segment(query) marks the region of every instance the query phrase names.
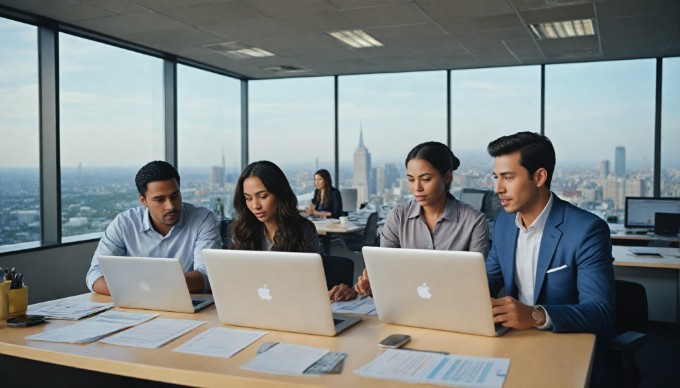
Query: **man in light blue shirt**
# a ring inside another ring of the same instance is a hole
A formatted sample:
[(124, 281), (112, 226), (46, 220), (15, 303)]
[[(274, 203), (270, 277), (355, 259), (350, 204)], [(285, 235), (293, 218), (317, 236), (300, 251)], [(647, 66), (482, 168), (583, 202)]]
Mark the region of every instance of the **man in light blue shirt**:
[(179, 174), (173, 166), (164, 161), (153, 161), (142, 167), (136, 175), (135, 180), (142, 206), (120, 213), (108, 227), (95, 252), (86, 279), (88, 288), (97, 293), (110, 295), (107, 283), (99, 267), (98, 255), (133, 256), (167, 258), (178, 258), (182, 266), (189, 291), (193, 293), (207, 292), (210, 288), (201, 251), (206, 248), (220, 249), (222, 244), (217, 223), (212, 213), (207, 209), (182, 202)]

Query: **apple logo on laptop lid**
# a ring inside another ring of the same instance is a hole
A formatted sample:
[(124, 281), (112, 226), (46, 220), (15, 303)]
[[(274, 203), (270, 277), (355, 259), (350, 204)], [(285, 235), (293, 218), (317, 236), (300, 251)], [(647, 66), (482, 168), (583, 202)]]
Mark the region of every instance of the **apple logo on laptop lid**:
[(269, 288), (268, 289), (266, 284), (264, 284), (263, 287), (259, 288), (258, 289), (258, 294), (260, 298), (260, 299), (264, 300), (269, 301), (273, 298), (272, 297), (270, 293), (270, 289)]
[(432, 296), (429, 289), (429, 286), (427, 286), (427, 283), (423, 283), (422, 285), (417, 287), (417, 292), (420, 298), (425, 299), (430, 299)]
[(139, 285), (139, 288), (143, 291), (148, 292), (152, 289), (151, 288), (148, 283), (144, 280), (142, 280)]

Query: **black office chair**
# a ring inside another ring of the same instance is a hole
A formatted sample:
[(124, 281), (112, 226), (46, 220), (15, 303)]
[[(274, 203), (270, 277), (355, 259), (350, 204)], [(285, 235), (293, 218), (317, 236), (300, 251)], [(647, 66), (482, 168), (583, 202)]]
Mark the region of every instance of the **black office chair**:
[(616, 313), (614, 322), (616, 336), (611, 346), (618, 357), (615, 374), (617, 387), (638, 387), (641, 381), (641, 374), (636, 359), (636, 354), (642, 347), (647, 328), (648, 314), (648, 302), (645, 288), (640, 284), (623, 280), (616, 280)]
[(354, 262), (350, 259), (342, 256), (326, 255), (322, 255), (323, 265), (328, 289), (330, 290), (333, 286), (343, 283), (351, 287), (352, 287), (354, 278)]
[(343, 239), (347, 248), (353, 251), (361, 251), (363, 246), (378, 246), (378, 241), (377, 226), (378, 216), (378, 212), (374, 212), (369, 215), (366, 224), (366, 226), (363, 233), (355, 234), (347, 234), (342, 236)]
[(231, 239), (232, 235), (231, 227), (232, 219), (223, 219), (220, 223), (219, 227), (220, 231), (220, 235), (222, 242), (222, 248), (227, 250), (231, 243)]

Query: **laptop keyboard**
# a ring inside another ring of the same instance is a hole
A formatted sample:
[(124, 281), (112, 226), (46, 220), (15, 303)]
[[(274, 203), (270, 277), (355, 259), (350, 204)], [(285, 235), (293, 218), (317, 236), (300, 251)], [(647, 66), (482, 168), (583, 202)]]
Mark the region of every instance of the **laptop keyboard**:
[(192, 300), (192, 305), (195, 306), (196, 306), (203, 302), (202, 300)]
[(345, 321), (340, 319), (335, 319), (334, 317), (333, 322), (334, 320), (334, 325), (336, 326), (341, 323)]

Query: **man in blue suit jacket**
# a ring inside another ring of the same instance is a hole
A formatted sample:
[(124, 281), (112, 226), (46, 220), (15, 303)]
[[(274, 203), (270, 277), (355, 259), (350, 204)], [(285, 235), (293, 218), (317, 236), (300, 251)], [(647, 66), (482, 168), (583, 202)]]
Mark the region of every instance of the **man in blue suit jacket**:
[(598, 217), (559, 198), (549, 190), (555, 164), (555, 152), (549, 138), (530, 132), (521, 132), (516, 134), (502, 137), (490, 143), (488, 153), (494, 158), (494, 176), (497, 181), (495, 190), (505, 211), (498, 214), (494, 227), (492, 246), (486, 262), (489, 284), (492, 296), (496, 296), (501, 288), (505, 287), (505, 297), (492, 300), (494, 320), (514, 329), (540, 328), (560, 332), (588, 332), (598, 335), (593, 382), (597, 385), (606, 383), (606, 368), (602, 366), (605, 347), (612, 337), (615, 302), (615, 287), (610, 232), (606, 223)]

